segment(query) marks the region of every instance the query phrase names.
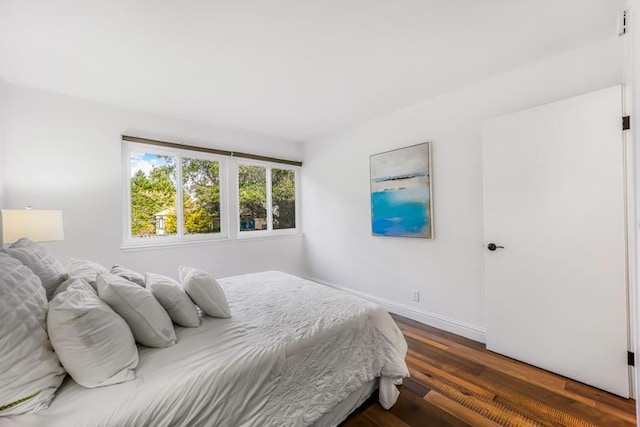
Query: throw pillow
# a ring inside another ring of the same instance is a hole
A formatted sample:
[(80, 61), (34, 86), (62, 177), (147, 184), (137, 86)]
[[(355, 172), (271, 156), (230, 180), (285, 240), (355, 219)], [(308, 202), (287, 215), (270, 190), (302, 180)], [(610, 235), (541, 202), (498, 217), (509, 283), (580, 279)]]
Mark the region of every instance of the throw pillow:
[(66, 268), (70, 278), (82, 279), (86, 281), (96, 290), (96, 276), (98, 272), (108, 272), (108, 269), (98, 263), (88, 260), (80, 258), (71, 258), (68, 262)]
[(92, 388), (130, 381), (135, 378), (134, 369), (138, 364), (138, 353), (132, 333), (124, 320), (119, 316), (103, 301), (98, 297), (92, 287), (84, 279), (74, 279), (65, 291), (61, 292), (51, 301), (48, 317), (48, 329), (51, 342), (63, 365), (76, 382), (85, 387)]
[(227, 318), (231, 317), (230, 309), (224, 292), (218, 283), (212, 275), (205, 271), (190, 267), (180, 266), (179, 271), (180, 282), (191, 299), (208, 315), (214, 317)]
[(40, 279), (28, 268), (19, 261), (4, 253), (0, 254), (0, 416), (16, 415), (40, 411), (46, 409), (66, 374), (52, 348), (47, 334), (46, 323), (48, 304)]
[(166, 310), (173, 322), (179, 325), (187, 327), (197, 327), (200, 323), (200, 318), (197, 310), (194, 304), (183, 288), (178, 282), (171, 278), (163, 275), (151, 273), (146, 273), (146, 287)]
[(176, 337), (172, 322), (166, 311), (148, 290), (133, 283), (123, 278), (110, 273), (98, 273), (97, 278), (98, 295), (117, 313), (127, 322), (137, 342), (148, 347), (168, 347), (174, 345), (176, 341)]
[(50, 251), (43, 246), (26, 238), (21, 238), (10, 246), (7, 250), (8, 254), (17, 259), (34, 272), (39, 277), (46, 292), (47, 299), (50, 300), (57, 287), (68, 278), (64, 267)]
[(145, 287), (145, 276), (141, 274), (122, 265), (116, 264), (111, 268), (111, 273), (121, 277), (140, 286)]

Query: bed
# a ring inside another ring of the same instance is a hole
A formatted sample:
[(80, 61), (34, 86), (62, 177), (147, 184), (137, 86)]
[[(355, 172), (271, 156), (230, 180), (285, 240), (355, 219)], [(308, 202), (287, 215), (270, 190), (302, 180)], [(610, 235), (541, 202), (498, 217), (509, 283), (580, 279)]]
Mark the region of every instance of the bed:
[(177, 345), (160, 349), (138, 346), (140, 361), (134, 381), (91, 389), (84, 388), (68, 378), (56, 394), (48, 409), (39, 413), (0, 418), (0, 426), (308, 426), (332, 426), (338, 424), (378, 389), (380, 403), (386, 408), (392, 407), (398, 396), (397, 387), (408, 374), (405, 358), (407, 347), (402, 334), (389, 314), (381, 307), (343, 292), (281, 272), (264, 272), (220, 279), (233, 316), (228, 319), (204, 317), (198, 328), (176, 328)]

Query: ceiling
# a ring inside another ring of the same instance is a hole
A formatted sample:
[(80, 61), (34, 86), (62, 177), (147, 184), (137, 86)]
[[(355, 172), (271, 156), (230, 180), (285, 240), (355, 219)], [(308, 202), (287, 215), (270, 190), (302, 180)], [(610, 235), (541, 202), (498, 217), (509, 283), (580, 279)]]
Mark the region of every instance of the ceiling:
[(372, 117), (390, 112), (534, 61), (608, 37), (616, 36), (618, 13), (624, 8), (625, 0), (196, 0), (185, 2), (173, 0), (119, 0), (101, 1), (73, 0), (0, 0), (0, 79), (12, 83), (209, 124), (252, 131), (304, 141)]

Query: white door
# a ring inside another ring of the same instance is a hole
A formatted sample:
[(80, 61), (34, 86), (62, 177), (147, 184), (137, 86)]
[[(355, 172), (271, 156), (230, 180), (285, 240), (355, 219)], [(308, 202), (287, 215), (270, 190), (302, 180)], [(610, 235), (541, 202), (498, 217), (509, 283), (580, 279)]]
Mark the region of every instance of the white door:
[[(483, 128), (485, 255), (485, 275), (487, 310), (487, 348), (491, 350), (625, 397), (629, 394), (627, 358), (626, 246), (623, 140), (621, 122), (621, 90), (619, 86), (489, 120)], [(486, 247), (491, 243), (503, 247), (492, 251)]]

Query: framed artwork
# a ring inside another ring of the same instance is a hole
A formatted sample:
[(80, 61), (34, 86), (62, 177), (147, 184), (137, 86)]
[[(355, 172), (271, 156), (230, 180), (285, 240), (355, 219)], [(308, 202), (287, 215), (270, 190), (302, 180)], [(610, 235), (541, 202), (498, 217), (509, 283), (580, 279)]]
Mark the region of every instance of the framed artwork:
[(433, 227), (431, 175), (431, 156), (430, 143), (427, 142), (370, 156), (370, 179), (372, 235), (379, 236), (412, 237), (418, 238), (433, 239)]

